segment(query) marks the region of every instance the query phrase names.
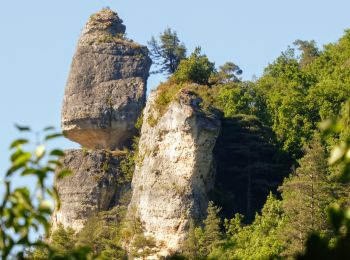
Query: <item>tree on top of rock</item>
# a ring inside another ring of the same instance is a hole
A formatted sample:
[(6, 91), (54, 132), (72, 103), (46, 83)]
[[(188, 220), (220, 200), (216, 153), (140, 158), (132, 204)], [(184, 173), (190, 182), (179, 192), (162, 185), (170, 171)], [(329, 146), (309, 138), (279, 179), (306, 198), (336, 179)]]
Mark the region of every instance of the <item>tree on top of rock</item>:
[(215, 72), (215, 67), (214, 63), (209, 61), (208, 57), (204, 54), (201, 53), (201, 47), (196, 47), (194, 51), (189, 58), (182, 60), (172, 78), (175, 82), (180, 83), (188, 82), (200, 84), (205, 85), (209, 84), (209, 79), (211, 75)]
[(173, 74), (176, 70), (182, 59), (186, 58), (186, 49), (185, 44), (181, 43), (177, 35), (176, 31), (172, 31), (171, 28), (167, 28), (159, 37), (159, 41), (152, 36), (151, 40), (148, 43), (151, 57), (158, 70), (153, 71), (153, 73), (158, 73)]
[(239, 66), (232, 62), (226, 62), (226, 63), (219, 67), (218, 78), (219, 76), (219, 81), (222, 83), (238, 82), (242, 80), (239, 77), (243, 72), (241, 68)]

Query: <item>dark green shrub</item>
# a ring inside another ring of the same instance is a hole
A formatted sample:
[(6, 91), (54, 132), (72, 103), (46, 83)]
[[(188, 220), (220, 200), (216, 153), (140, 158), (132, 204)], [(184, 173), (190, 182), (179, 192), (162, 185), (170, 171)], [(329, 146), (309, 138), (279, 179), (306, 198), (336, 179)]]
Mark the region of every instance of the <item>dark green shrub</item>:
[(201, 54), (201, 48), (197, 47), (190, 57), (181, 61), (179, 65), (172, 78), (176, 82), (178, 83), (191, 82), (199, 84), (204, 84), (204, 85), (208, 84), (209, 78), (215, 70), (214, 63), (210, 62), (206, 55)]

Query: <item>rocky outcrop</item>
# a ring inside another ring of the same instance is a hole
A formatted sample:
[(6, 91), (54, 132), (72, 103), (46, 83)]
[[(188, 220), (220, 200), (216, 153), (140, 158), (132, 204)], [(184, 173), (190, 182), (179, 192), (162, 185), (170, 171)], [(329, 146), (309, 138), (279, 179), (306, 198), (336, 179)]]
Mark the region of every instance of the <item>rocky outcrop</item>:
[(220, 121), (216, 113), (204, 113), (200, 106), (201, 99), (190, 91), (182, 90), (177, 98), (169, 104), (164, 114), (159, 116), (155, 122), (151, 118), (157, 115), (155, 104), (157, 97), (157, 92), (151, 92), (144, 113), (144, 118), (139, 145), (139, 162), (136, 166), (132, 183), (133, 194), (129, 208), (129, 214), (136, 214), (143, 225), (145, 235), (154, 237), (158, 243), (160, 255), (167, 255), (180, 249), (182, 243), (185, 238), (190, 218), (197, 219), (204, 215), (207, 207), (207, 194), (214, 182), (213, 159), (212, 151), (220, 129)]
[(113, 205), (117, 205), (121, 194), (130, 187), (128, 183), (121, 183), (122, 176), (119, 167), (120, 160), (115, 156), (108, 152), (102, 151), (90, 151), (78, 149), (74, 150), (69, 150), (65, 151), (65, 155), (63, 161), (64, 168), (71, 170), (73, 174), (60, 179), (56, 179), (55, 184), (60, 200), (60, 209), (53, 214), (53, 230), (61, 223), (64, 227), (70, 227), (77, 231), (81, 229), (89, 218), (96, 215), (99, 212), (107, 210)]
[(78, 44), (72, 63), (66, 87), (62, 112), (62, 129), (65, 136), (87, 148), (96, 149), (107, 149), (114, 150), (126, 145), (129, 138), (133, 136), (135, 123), (145, 105), (146, 85), (151, 63), (147, 48), (124, 38), (125, 28), (117, 14), (107, 8), (91, 16), (84, 29)]
[(121, 157), (116, 157), (117, 152), (109, 152), (95, 149), (117, 150), (126, 146), (135, 132), (135, 124), (145, 105), (146, 85), (151, 63), (147, 48), (125, 38), (125, 27), (117, 14), (109, 9), (104, 9), (91, 16), (82, 33), (72, 63), (65, 91), (62, 113), (62, 129), (65, 136), (87, 148), (96, 150), (69, 150), (65, 152), (62, 168), (71, 170), (73, 175), (60, 179), (56, 179), (54, 184), (59, 194), (61, 207), (53, 214), (53, 230), (60, 224), (66, 227), (72, 227), (75, 231), (79, 231), (90, 217), (119, 204), (120, 195), (130, 188), (130, 175), (125, 179), (120, 169), (120, 163)]
[[(190, 86), (178, 93), (169, 104), (164, 105), (168, 98), (159, 103), (160, 90), (152, 92), (146, 105), (138, 150), (138, 157), (132, 182), (132, 196), (127, 215), (130, 221), (141, 223), (144, 235), (154, 237), (157, 243), (157, 252), (152, 259), (169, 255), (180, 250), (186, 236), (190, 219), (201, 219), (205, 214), (208, 202), (208, 193), (214, 184), (213, 149), (220, 130), (220, 120), (218, 114), (210, 108), (202, 109), (200, 96), (187, 89), (194, 89)], [(125, 28), (117, 14), (107, 8), (90, 17), (85, 27), (75, 53), (65, 91), (62, 114), (62, 128), (66, 137), (90, 149), (118, 150), (126, 146), (135, 132), (135, 124), (145, 104), (146, 84), (151, 63), (147, 48), (124, 38)], [(78, 231), (82, 228), (88, 219), (102, 211), (108, 210), (120, 203), (121, 194), (130, 188), (130, 176), (126, 179), (120, 169), (121, 158), (116, 155), (121, 152), (108, 152), (102, 150), (66, 150), (62, 168), (68, 168), (74, 173), (70, 176), (55, 180), (55, 186), (60, 196), (61, 206), (53, 215), (53, 229), (60, 224)], [(132, 242), (132, 233), (131, 240), (124, 243)]]

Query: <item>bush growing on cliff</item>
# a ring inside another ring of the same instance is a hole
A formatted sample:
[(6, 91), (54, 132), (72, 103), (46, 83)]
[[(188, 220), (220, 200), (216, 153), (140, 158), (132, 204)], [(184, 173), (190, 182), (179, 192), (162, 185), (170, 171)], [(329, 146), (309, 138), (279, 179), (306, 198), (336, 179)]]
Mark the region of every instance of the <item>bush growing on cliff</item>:
[(197, 47), (190, 57), (181, 61), (179, 65), (172, 78), (175, 82), (180, 83), (190, 82), (200, 84), (207, 85), (209, 81), (210, 76), (215, 70), (214, 63), (210, 62), (207, 56), (201, 53), (201, 48)]

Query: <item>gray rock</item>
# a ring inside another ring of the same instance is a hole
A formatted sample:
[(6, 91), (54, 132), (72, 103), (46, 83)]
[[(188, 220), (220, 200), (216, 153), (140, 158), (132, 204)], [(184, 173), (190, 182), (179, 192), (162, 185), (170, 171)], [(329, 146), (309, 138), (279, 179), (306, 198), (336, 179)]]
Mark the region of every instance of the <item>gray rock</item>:
[(90, 151), (78, 149), (76, 150), (69, 150), (65, 151), (65, 155), (63, 161), (63, 168), (71, 170), (73, 174), (60, 179), (55, 179), (54, 185), (58, 192), (61, 206), (59, 210), (54, 212), (52, 219), (54, 230), (61, 223), (65, 228), (70, 227), (77, 231), (81, 229), (89, 218), (96, 215), (99, 212), (107, 210), (116, 205), (118, 205), (121, 194), (130, 188), (130, 183), (123, 183), (119, 180), (122, 178), (119, 168), (120, 159), (105, 151)]
[[(220, 123), (219, 116), (214, 113), (204, 113), (200, 106), (200, 98), (189, 91), (182, 90), (177, 98), (169, 104), (165, 113), (161, 115), (157, 112), (155, 104), (157, 97), (157, 91), (151, 93), (144, 111), (144, 118), (139, 145), (139, 161), (136, 166), (132, 182), (132, 198), (129, 207), (129, 214), (136, 214), (143, 225), (145, 235), (154, 237), (158, 245), (158, 253), (155, 259), (162, 256), (166, 256), (180, 250), (188, 231), (188, 223), (191, 218), (198, 219), (204, 216), (208, 201), (208, 192), (214, 185), (213, 155), (212, 151), (220, 130)], [(160, 117), (150, 125), (150, 117), (156, 118)]]
[(114, 150), (125, 146), (130, 138), (134, 133), (134, 126), (145, 104), (146, 84), (151, 63), (147, 48), (124, 38), (125, 28), (117, 14), (108, 9), (103, 10), (91, 16), (82, 33), (72, 63), (65, 91), (62, 113), (62, 129), (65, 136), (87, 148), (106, 149)]

